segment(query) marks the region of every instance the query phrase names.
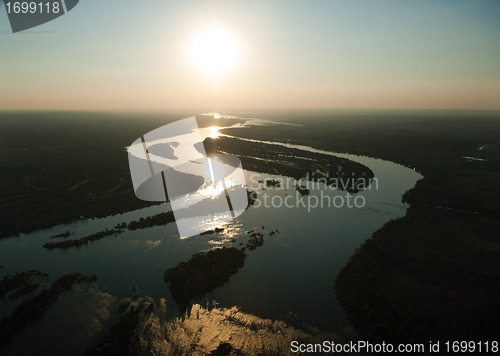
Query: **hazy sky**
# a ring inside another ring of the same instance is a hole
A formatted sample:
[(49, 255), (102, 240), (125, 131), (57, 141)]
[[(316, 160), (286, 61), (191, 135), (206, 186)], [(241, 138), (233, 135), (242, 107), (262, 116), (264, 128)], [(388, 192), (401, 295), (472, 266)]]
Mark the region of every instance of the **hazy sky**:
[[(463, 0), (283, 1), (170, 1), (163, 0), (81, 0), (77, 7), (64, 16), (33, 29), (12, 35), (4, 7), (0, 0), (0, 109), (143, 109), (212, 107), (217, 108), (313, 107), (352, 108), (441, 108), (500, 109), (500, 1)], [(235, 66), (215, 79), (193, 65), (189, 55), (189, 46), (195, 34), (213, 25), (225, 28), (237, 41), (241, 52)]]

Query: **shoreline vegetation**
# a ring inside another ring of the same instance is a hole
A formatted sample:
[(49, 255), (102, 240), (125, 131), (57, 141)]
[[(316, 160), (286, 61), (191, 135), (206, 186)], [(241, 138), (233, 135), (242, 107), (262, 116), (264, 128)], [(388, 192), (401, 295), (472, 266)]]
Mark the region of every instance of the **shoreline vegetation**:
[(68, 231), (58, 234), (50, 236), (50, 238), (65, 238), (70, 236), (71, 234), (71, 232), (69, 231)]
[[(79, 273), (73, 273), (61, 277), (48, 288), (42, 290), (37, 294), (28, 298), (21, 302), (10, 316), (5, 316), (0, 323), (0, 347), (8, 343), (12, 337), (24, 328), (28, 323), (38, 319), (56, 302), (60, 294), (71, 289), (77, 283), (95, 282), (98, 279), (96, 275), (88, 277)], [(18, 274), (14, 276), (14, 280), (22, 279), (26, 279), (18, 276), (30, 276), (29, 278), (35, 274), (41, 274), (41, 272), (31, 271), (26, 274)]]
[(121, 311), (123, 312), (119, 320), (113, 324), (105, 334), (100, 342), (87, 349), (84, 354), (85, 356), (114, 355), (133, 355), (133, 351), (132, 340), (141, 319), (141, 314), (143, 314), (154, 308), (154, 302), (149, 298), (140, 299), (133, 301), (125, 299), (120, 305)]
[(126, 306), (120, 319), (108, 331), (100, 341), (85, 352), (85, 356), (118, 355), (213, 355), (280, 355), (289, 353), (290, 344), (293, 340), (303, 343), (318, 343), (328, 340), (336, 342), (346, 342), (341, 337), (335, 334), (324, 332), (304, 324), (300, 329), (291, 326), (283, 321), (274, 321), (242, 312), (238, 307), (222, 308), (207, 305), (193, 304), (181, 315), (171, 320), (164, 320), (167, 313), (165, 300), (161, 299), (157, 306), (149, 297), (139, 297), (132, 300), (124, 299)]
[(335, 280), (335, 289), (339, 302), (343, 306), (356, 329), (364, 338), (374, 341), (409, 342), (425, 342), (429, 340), (457, 340), (461, 338), (473, 341), (493, 340), (498, 337), (500, 314), (499, 306), (500, 294), (498, 283), (500, 276), (498, 231), (500, 231), (500, 220), (466, 212), (458, 212), (445, 209), (411, 206), (404, 217), (388, 222), (360, 247), (337, 276)]
[(113, 235), (115, 236), (124, 231), (121, 229), (113, 229), (101, 231), (79, 239), (66, 240), (55, 242), (47, 242), (42, 246), (50, 250), (55, 249), (61, 249), (65, 250), (72, 247), (79, 247), (83, 245), (87, 245), (89, 242), (93, 242), (101, 239), (105, 237)]
[(46, 279), (49, 275), (35, 270), (31, 270), (26, 272), (19, 272), (12, 276), (7, 275), (3, 277), (0, 281), (0, 299), (1, 299), (8, 295), (9, 300), (15, 300), (28, 294), (29, 294), (38, 289), (41, 284), (42, 279)]

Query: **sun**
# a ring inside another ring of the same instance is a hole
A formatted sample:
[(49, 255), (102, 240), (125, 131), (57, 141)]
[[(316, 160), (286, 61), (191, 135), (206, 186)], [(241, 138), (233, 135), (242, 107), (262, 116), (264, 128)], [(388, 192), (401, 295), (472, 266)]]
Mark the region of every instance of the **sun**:
[(190, 50), (191, 59), (197, 67), (214, 78), (216, 78), (233, 67), (235, 65), (239, 55), (239, 47), (235, 38), (226, 30), (222, 28), (213, 26), (202, 31), (195, 36), (191, 43)]

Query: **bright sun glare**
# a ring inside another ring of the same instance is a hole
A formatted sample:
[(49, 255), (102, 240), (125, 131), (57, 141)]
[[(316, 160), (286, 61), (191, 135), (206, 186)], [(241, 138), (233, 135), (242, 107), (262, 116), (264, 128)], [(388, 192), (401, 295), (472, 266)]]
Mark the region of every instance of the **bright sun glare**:
[(213, 138), (217, 138), (220, 136), (219, 129), (220, 131), (221, 127), (209, 127), (208, 129), (209, 133), (209, 137)]
[(192, 40), (190, 50), (191, 58), (195, 65), (205, 72), (209, 74), (214, 78), (232, 68), (235, 64), (239, 54), (239, 48), (236, 39), (227, 31), (218, 27), (210, 27), (201, 32)]

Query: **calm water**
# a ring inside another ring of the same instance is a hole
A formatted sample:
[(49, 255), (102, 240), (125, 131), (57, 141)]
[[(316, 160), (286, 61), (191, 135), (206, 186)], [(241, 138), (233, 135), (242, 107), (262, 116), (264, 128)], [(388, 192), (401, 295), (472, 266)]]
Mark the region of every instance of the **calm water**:
[[(267, 318), (284, 320), (294, 324), (303, 322), (340, 333), (348, 326), (344, 312), (337, 302), (333, 288), (335, 276), (359, 246), (387, 221), (403, 216), (408, 206), (401, 203), (401, 196), (421, 178), (419, 174), (403, 166), (382, 160), (344, 154), (335, 154), (366, 165), (374, 172), (379, 187), (355, 194), (364, 198), (365, 204), (362, 208), (308, 207), (265, 207), (261, 199), (261, 207), (252, 207), (229, 224), (223, 233), (180, 239), (175, 224), (133, 231), (126, 231), (116, 237), (108, 237), (79, 248), (49, 251), (41, 246), (50, 240), (49, 236), (69, 230), (74, 233), (70, 238), (78, 238), (112, 227), (121, 222), (127, 222), (169, 210), (168, 203), (102, 219), (79, 221), (15, 238), (0, 240), (0, 261), (3, 266), (2, 273), (12, 274), (16, 272), (37, 269), (50, 274), (50, 282), (64, 274), (78, 272), (90, 275), (97, 273), (99, 288), (119, 300), (133, 296), (132, 286), (137, 285), (140, 295), (148, 295), (158, 300), (165, 297), (173, 315), (178, 310), (170, 295), (168, 285), (163, 282), (163, 271), (189, 258), (196, 252), (221, 245), (238, 247), (248, 239), (246, 231), (257, 227), (265, 235), (265, 244), (253, 251), (247, 251), (244, 267), (223, 286), (206, 296), (204, 300), (215, 301), (222, 307), (239, 306), (243, 311)], [(27, 352), (50, 348), (47, 338), (51, 340), (68, 332), (58, 327), (58, 320), (63, 317), (55, 305), (45, 315), (43, 320), (31, 324), (18, 334), (4, 350), (7, 353), (23, 350)], [(345, 192), (331, 190), (318, 184), (311, 191), (309, 197), (334, 197), (338, 195), (345, 197)], [(288, 189), (260, 191), (276, 202), (296, 193), (292, 186)], [(250, 188), (259, 190), (257, 180), (271, 178), (283, 180), (287, 178), (246, 172), (246, 181)], [(0, 317), (10, 313), (14, 306), (5, 301), (0, 301)], [(269, 236), (269, 231), (279, 229), (279, 233)], [(317, 151), (303, 146), (292, 146), (301, 149)], [(29, 337), (31, 341), (27, 346), (25, 340)], [(45, 325), (52, 325), (49, 332)], [(108, 320), (116, 318), (117, 312)]]

